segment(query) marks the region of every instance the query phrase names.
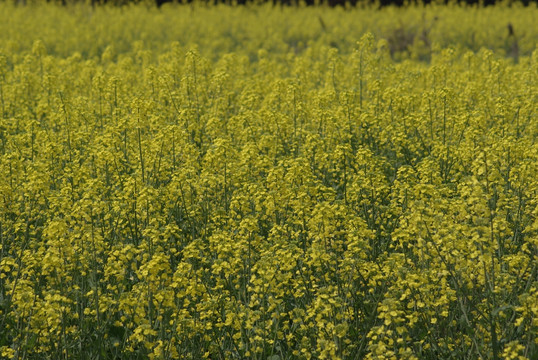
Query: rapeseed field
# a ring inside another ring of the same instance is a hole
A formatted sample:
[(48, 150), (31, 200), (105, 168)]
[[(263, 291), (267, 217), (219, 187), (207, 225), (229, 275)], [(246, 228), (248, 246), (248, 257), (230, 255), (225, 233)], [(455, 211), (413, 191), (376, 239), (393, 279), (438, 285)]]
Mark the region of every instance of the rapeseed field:
[(0, 1), (0, 359), (538, 359), (538, 8), (502, 5), (485, 8), (435, 5), (400, 8), (353, 8), (189, 5), (154, 8), (145, 4), (121, 7), (30, 3), (23, 7)]

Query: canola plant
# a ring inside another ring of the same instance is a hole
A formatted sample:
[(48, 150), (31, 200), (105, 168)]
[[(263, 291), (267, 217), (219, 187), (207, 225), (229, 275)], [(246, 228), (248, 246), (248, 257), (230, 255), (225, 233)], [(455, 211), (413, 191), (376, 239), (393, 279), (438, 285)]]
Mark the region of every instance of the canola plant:
[(0, 3), (0, 328), (0, 359), (536, 359), (538, 352), (538, 62), (536, 6), (461, 7), (456, 5), (375, 9), (282, 8), (265, 5), (238, 7), (200, 5), (103, 7)]

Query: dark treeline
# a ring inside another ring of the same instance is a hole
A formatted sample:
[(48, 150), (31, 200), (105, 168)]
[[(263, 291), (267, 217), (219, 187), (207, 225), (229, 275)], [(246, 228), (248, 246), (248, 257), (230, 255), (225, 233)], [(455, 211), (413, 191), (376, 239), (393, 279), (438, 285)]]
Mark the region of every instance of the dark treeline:
[[(233, 5), (244, 5), (248, 3), (254, 3), (271, 2), (275, 5), (290, 6), (296, 6), (302, 4), (309, 6), (321, 5), (328, 5), (332, 7), (339, 6), (347, 6), (354, 7), (358, 5), (377, 5), (381, 7), (390, 6), (404, 6), (408, 4), (428, 4), (434, 2), (446, 4), (450, 2), (456, 2), (460, 4), (487, 6), (495, 5), (499, 0), (420, 0), (90, 0), (91, 4), (95, 6), (102, 4), (107, 4), (124, 5), (133, 2), (146, 2), (154, 3), (159, 7), (167, 3), (190, 3), (194, 1), (201, 1), (210, 4), (214, 4), (221, 3)], [(86, 0), (45, 0), (48, 2), (58, 2), (65, 5), (69, 3), (74, 3)], [(514, 0), (510, 3), (520, 3), (526, 6), (532, 3), (538, 3), (538, 0)], [(19, 3), (26, 3), (26, 0), (18, 0)]]

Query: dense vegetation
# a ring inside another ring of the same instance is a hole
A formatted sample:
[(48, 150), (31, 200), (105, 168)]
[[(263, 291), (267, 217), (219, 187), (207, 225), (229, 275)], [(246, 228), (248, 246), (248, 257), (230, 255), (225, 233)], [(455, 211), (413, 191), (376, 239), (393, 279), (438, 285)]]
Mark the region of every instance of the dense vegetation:
[(527, 5), (538, 2), (538, 0), (435, 0), (334, 0), (2, 0), (5, 1), (10, 1), (16, 4), (23, 5), (30, 3), (49, 2), (64, 5), (70, 5), (80, 3), (87, 3), (93, 6), (105, 5), (110, 5), (121, 6), (131, 4), (141, 4), (160, 7), (165, 4), (189, 4), (194, 1), (200, 3), (216, 5), (217, 4), (238, 5), (271, 3), (277, 6), (316, 6), (320, 5), (333, 7), (337, 6), (346, 7), (353, 7), (357, 6), (361, 7), (370, 6), (382, 7), (389, 6), (407, 6), (411, 4), (418, 5), (427, 5), (433, 3), (439, 5), (443, 4), (445, 5), (452, 4), (478, 6), (489, 6), (497, 4), (512, 5)]
[(23, 7), (0, 2), (0, 346), (0, 358), (11, 359), (493, 359), (535, 359), (538, 355), (538, 63), (536, 7), (465, 9), (457, 6), (372, 9), (275, 8), (271, 6), (211, 7), (200, 5), (161, 8), (31, 5)]

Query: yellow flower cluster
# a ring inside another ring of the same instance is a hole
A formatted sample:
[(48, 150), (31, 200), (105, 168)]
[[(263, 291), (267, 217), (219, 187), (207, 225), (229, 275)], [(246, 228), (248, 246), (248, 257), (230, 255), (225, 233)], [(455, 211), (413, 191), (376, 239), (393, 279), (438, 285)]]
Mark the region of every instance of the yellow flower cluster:
[(0, 358), (11, 359), (413, 359), (478, 358), (535, 359), (538, 355), (538, 66), (536, 7), (413, 7), (396, 10), (302, 8), (177, 6), (159, 10), (136, 5), (125, 8), (45, 5), (15, 6), (0, 2), (0, 336)]

